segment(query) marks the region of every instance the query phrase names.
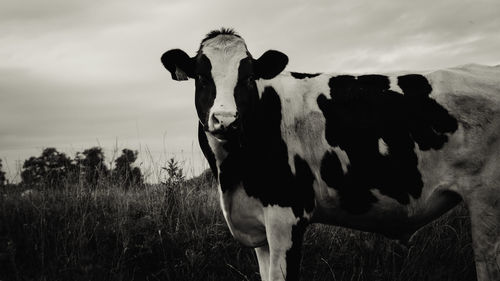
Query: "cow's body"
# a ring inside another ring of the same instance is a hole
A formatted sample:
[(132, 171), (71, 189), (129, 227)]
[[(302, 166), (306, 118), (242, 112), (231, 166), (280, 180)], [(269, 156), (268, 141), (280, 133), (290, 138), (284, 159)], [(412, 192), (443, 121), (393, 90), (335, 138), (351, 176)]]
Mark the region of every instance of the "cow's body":
[[(233, 236), (246, 246), (256, 247), (262, 280), (298, 280), (302, 235), (308, 223), (318, 222), (381, 233), (391, 238), (406, 240), (418, 229), (464, 200), (470, 209), (478, 275), (479, 280), (498, 280), (500, 276), (500, 85), (500, 67), (471, 66), (419, 74), (370, 75), (304, 74), (285, 72), (266, 79), (255, 79), (244, 93), (255, 93), (253, 98), (241, 99), (240, 82), (234, 88), (235, 105), (242, 116), (217, 111), (218, 107), (227, 108), (228, 93), (223, 103), (216, 95), (209, 112), (200, 115), (199, 139), (202, 149), (219, 181), (221, 205), (225, 218)], [(231, 79), (206, 51), (212, 70), (217, 69), (221, 80), (214, 79), (214, 88), (221, 89)], [(221, 136), (217, 126), (225, 121), (238, 119), (238, 129)], [(203, 49), (217, 39), (217, 34), (200, 47), (199, 57), (204, 54)], [(232, 70), (242, 75), (243, 61)], [(260, 59), (253, 63), (255, 69), (266, 60)], [(230, 60), (222, 60), (225, 67)], [(237, 61), (245, 59), (243, 54)]]

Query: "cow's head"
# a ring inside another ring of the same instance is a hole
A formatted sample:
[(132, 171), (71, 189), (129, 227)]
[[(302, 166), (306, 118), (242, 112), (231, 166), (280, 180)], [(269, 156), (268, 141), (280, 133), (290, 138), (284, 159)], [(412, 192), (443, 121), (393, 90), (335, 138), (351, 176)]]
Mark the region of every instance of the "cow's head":
[(195, 104), (200, 121), (206, 131), (221, 139), (225, 139), (238, 129), (246, 114), (252, 111), (252, 107), (258, 99), (258, 95), (256, 83), (257, 79), (272, 79), (283, 70), (288, 62), (287, 56), (280, 52), (272, 50), (267, 51), (257, 60), (253, 59), (249, 52), (243, 39), (231, 30), (222, 29), (218, 31), (212, 31), (202, 41), (196, 56), (190, 57), (183, 51), (179, 49), (170, 50), (163, 54), (161, 60), (163, 64), (170, 72), (174, 80), (182, 80), (195, 79)]

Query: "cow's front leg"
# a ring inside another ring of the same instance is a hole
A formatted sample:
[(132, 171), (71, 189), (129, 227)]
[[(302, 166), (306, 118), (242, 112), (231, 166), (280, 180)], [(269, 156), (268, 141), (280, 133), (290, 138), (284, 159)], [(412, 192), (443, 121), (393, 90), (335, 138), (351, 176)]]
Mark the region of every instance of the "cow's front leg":
[(299, 280), (302, 241), (306, 225), (305, 220), (295, 217), (291, 208), (287, 207), (272, 206), (266, 208), (265, 215), (265, 223), (269, 252), (269, 275), (268, 279), (264, 278), (261, 279), (272, 281), (284, 280), (288, 281), (293, 280)]
[(269, 276), (270, 258), (269, 247), (266, 243), (266, 245), (256, 248), (255, 249), (256, 255), (258, 260), (259, 270), (261, 278), (262, 281), (269, 281)]

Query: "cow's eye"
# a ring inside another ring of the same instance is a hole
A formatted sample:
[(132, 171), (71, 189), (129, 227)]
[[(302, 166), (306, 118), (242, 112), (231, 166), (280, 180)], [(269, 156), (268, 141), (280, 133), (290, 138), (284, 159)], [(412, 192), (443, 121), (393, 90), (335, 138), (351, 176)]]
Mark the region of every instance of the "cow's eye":
[(197, 78), (198, 82), (203, 85), (204, 85), (208, 84), (209, 80), (206, 76), (202, 75), (198, 75)]

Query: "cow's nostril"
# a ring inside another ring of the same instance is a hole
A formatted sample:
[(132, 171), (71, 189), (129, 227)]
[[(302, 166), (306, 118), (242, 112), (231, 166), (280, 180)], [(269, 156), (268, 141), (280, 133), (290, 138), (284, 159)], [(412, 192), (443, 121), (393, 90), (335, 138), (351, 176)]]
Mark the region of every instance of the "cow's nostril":
[(213, 114), (212, 117), (212, 122), (214, 130), (218, 131), (219, 130), (223, 130), (225, 125), (221, 116), (217, 116), (217, 114)]
[(213, 116), (212, 114), (212, 120), (214, 125), (217, 124), (221, 123), (220, 122), (220, 120), (216, 117), (215, 113)]

